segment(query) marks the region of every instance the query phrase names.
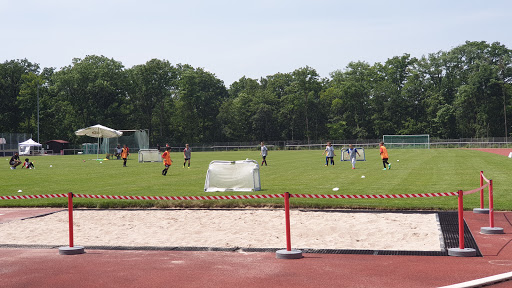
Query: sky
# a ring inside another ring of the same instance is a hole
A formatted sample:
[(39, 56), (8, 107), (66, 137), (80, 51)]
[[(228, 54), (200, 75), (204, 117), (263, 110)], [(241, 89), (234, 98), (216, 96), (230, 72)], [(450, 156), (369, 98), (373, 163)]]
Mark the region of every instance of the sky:
[(278, 73), (287, 73), (306, 66), (313, 68), (323, 77), (328, 77), (331, 72), (344, 69), (351, 61), (364, 61), (373, 64), (407, 53), (414, 57), (419, 57), (440, 51), (446, 51), (470, 41), (499, 42), (512, 50), (512, 0), (477, 1), (473, 0), (386, 1), (378, 0), (357, 1), (333, 0), (220, 0), (216, 1), (198, 0), (177, 1), (173, 0), (94, 0), (90, 1), (60, 0), (0, 0), (0, 62), (24, 58), (43, 67), (60, 68), (71, 65), (73, 58), (83, 58), (88, 55), (102, 55), (120, 62), (127, 68), (144, 63), (155, 58), (202, 68), (216, 75), (227, 87), (242, 77), (257, 79)]

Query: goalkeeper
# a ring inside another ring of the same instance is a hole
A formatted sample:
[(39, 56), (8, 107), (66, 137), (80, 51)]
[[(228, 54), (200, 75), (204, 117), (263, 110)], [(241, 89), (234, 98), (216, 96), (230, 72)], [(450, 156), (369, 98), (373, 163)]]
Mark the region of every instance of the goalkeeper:
[(346, 151), (348, 154), (352, 165), (352, 169), (357, 169), (355, 168), (356, 160), (356, 153), (358, 157), (360, 155), (356, 148), (351, 144), (350, 144), (348, 149)]

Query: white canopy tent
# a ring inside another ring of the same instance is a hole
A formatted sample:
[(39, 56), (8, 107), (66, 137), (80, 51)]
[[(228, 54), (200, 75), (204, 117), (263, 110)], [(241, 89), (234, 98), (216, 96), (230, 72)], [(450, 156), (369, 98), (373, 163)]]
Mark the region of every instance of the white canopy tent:
[(30, 138), (30, 139), (27, 140), (18, 144), (18, 147), (19, 155), (30, 155), (30, 151), (31, 147), (40, 147), (43, 145), (41, 144), (36, 142)]
[(98, 138), (98, 142), (97, 157), (98, 159), (99, 153), (99, 146), (100, 138), (114, 138), (119, 137), (123, 135), (123, 132), (114, 129), (98, 124), (93, 126), (92, 126), (75, 131), (75, 135), (80, 136), (88, 136), (96, 138)]

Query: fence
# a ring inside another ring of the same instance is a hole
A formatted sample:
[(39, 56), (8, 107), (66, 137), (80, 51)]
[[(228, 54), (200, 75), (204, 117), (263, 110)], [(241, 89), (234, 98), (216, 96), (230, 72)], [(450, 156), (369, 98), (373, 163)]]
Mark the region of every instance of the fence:
[(0, 133), (0, 148), (1, 154), (3, 157), (12, 155), (16, 152), (18, 151), (18, 144), (32, 138), (32, 134), (26, 133)]

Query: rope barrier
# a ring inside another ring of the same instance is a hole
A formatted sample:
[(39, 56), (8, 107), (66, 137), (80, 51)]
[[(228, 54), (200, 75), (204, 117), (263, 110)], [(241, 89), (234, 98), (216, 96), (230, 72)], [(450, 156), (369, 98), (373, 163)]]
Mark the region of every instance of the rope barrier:
[[(133, 196), (111, 195), (72, 194), (77, 198), (99, 199), (122, 200), (151, 200), (172, 201), (195, 200), (236, 200), (259, 199), (267, 199), (284, 198), (284, 194), (241, 195), (217, 196)], [(459, 192), (444, 192), (442, 193), (428, 193), (406, 194), (377, 194), (355, 195), (333, 194), (290, 194), (291, 198), (329, 199), (393, 199), (416, 198), (457, 196)], [(0, 196), (0, 200), (38, 199), (68, 197), (68, 194), (45, 194), (41, 195), (30, 195), (8, 196)], [(462, 192), (466, 195), (478, 192), (482, 189), (487, 188), (490, 184), (486, 184), (476, 189)]]
[(78, 194), (74, 194), (74, 197), (81, 198), (109, 199), (122, 200), (165, 200), (169, 201), (184, 200), (227, 200), (250, 199), (260, 199), (283, 198), (283, 194), (252, 195), (242, 195), (220, 196), (130, 196), (108, 195), (96, 195)]
[(487, 179), (483, 173), (481, 174), (484, 181), (488, 183), (491, 181)]
[(486, 184), (478, 188), (471, 190), (467, 191), (463, 191), (464, 196), (465, 195), (472, 194), (478, 192), (479, 192), (483, 189), (488, 187), (489, 185), (489, 183)]
[(459, 192), (446, 192), (444, 193), (431, 193), (409, 194), (381, 194), (359, 195), (326, 195), (304, 194), (290, 194), (290, 197), (299, 198), (322, 198), (345, 199), (382, 199), (405, 198), (413, 198), (434, 197), (453, 196), (457, 196)]
[(55, 198), (68, 197), (68, 195), (66, 194), (44, 194), (42, 195), (29, 195), (9, 196), (0, 196), (0, 200), (10, 200), (29, 199), (36, 199), (51, 198)]
[[(192, 200), (236, 200), (284, 198), (283, 194), (244, 195), (216, 196), (133, 196), (111, 195), (73, 194), (73, 197), (79, 198), (98, 199), (123, 200), (161, 200), (165, 201)], [(357, 195), (342, 195), (302, 194), (290, 194), (290, 197), (297, 198), (330, 199), (392, 199), (415, 198), (457, 196), (457, 192), (446, 192), (444, 193), (430, 193), (408, 194), (379, 194)], [(55, 198), (68, 197), (68, 194), (46, 194), (44, 195), (31, 195), (9, 196), (0, 196), (0, 200), (34, 199)], [(485, 188), (489, 185), (488, 184), (473, 190), (464, 192), (465, 195), (477, 192), (481, 189)]]

